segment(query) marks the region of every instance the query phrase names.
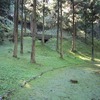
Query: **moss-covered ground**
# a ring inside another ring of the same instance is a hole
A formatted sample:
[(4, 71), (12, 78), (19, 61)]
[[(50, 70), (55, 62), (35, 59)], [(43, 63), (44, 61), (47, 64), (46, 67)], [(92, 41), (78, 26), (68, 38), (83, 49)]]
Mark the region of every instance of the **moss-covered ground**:
[[(63, 40), (63, 47), (64, 59), (61, 59), (59, 55), (60, 54), (56, 52), (56, 39), (52, 39), (48, 41), (45, 45), (46, 46), (42, 46), (40, 41), (36, 40), (36, 64), (34, 64), (30, 63), (31, 43), (31, 38), (29, 37), (25, 37), (24, 40), (24, 53), (22, 56), (20, 53), (20, 45), (19, 43), (18, 50), (18, 58), (14, 58), (12, 57), (13, 49), (13, 43), (11, 42), (5, 41), (3, 45), (0, 45), (0, 97), (4, 97), (5, 100), (100, 100), (100, 48), (99, 44), (100, 45), (98, 41), (95, 41), (96, 45), (95, 46), (95, 60), (93, 63), (91, 60), (91, 46), (88, 44), (86, 44), (79, 40), (77, 40), (77, 53), (73, 53), (69, 50), (71, 50), (71, 39)], [(78, 81), (75, 83), (71, 82), (71, 80), (76, 81)]]

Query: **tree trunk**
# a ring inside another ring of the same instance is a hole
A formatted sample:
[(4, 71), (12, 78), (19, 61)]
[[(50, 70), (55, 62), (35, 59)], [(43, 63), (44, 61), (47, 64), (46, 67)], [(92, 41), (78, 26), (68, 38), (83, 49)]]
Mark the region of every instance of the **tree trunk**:
[(93, 62), (94, 58), (94, 30), (93, 17), (93, 6), (92, 8), (92, 55), (91, 59)]
[(75, 38), (77, 35), (77, 23), (75, 21)]
[(20, 53), (23, 54), (23, 8), (24, 0), (21, 0), (21, 40), (20, 49)]
[(18, 42), (18, 8), (19, 0), (15, 0), (15, 4), (14, 13), (14, 46), (13, 57), (16, 57), (17, 59), (17, 54)]
[[(85, 34), (85, 44), (87, 41), (87, 26), (86, 17), (85, 15), (85, 28), (84, 26)], [(86, 16), (86, 11), (85, 10), (85, 14)]]
[(59, 51), (59, 0), (57, 1), (58, 11), (57, 24), (57, 39), (56, 50)]
[(63, 58), (63, 50), (62, 43), (63, 39), (62, 32), (62, 0), (60, 2), (60, 10), (61, 14), (60, 18), (61, 16), (60, 21), (60, 57)]
[(72, 41), (72, 52), (75, 52), (76, 50), (76, 46), (75, 42), (76, 42), (75, 29), (75, 11), (74, 4), (74, 0), (73, 0), (72, 4), (73, 8), (73, 28)]
[(35, 58), (35, 40), (37, 28), (36, 23), (36, 0), (33, 0), (34, 5), (33, 8), (33, 12), (31, 18), (31, 26), (32, 40), (32, 45), (31, 58), (31, 63), (36, 63)]

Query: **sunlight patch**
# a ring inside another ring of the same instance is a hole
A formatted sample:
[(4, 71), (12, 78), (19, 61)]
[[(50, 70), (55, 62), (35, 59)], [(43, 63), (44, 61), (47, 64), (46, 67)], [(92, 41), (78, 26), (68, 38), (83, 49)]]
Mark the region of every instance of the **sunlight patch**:
[(100, 59), (96, 59), (95, 57), (95, 61), (100, 62)]
[(30, 84), (28, 83), (26, 83), (25, 87), (27, 88), (31, 88)]
[(91, 61), (89, 60), (92, 58), (85, 56), (87, 55), (81, 54), (82, 55), (78, 54), (77, 54), (71, 51), (69, 51), (70, 53), (79, 58), (83, 60)]
[(78, 57), (81, 58), (83, 60), (91, 61), (90, 60), (90, 58), (86, 57), (88, 58), (80, 56)]
[(98, 67), (100, 67), (100, 64), (94, 64)]

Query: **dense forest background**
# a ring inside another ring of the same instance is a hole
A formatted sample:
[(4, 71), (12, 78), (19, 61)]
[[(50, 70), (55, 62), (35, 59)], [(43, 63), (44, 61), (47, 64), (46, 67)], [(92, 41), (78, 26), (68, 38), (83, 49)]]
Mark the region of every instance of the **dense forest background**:
[[(9, 38), (14, 41), (14, 38), (13, 25), (16, 29), (17, 27), (17, 23), (16, 25), (17, 21), (19, 26), (19, 30), (21, 30), (21, 33), (18, 32), (18, 36), (21, 40), (21, 47), (23, 50), (23, 35), (26, 36), (30, 35), (30, 33), (34, 33), (34, 29), (32, 31), (32, 26), (33, 28), (36, 26), (37, 27), (35, 31), (41, 31), (42, 33), (41, 39), (43, 44), (44, 44), (44, 38), (45, 30), (48, 30), (53, 28), (57, 29), (56, 35), (55, 35), (55, 31), (51, 34), (56, 36), (57, 36), (57, 50), (60, 46), (60, 55), (62, 51), (62, 34), (62, 30), (66, 31), (68, 33), (72, 34), (73, 37), (72, 42), (72, 51), (76, 51), (75, 44), (76, 37), (77, 38), (81, 38), (79, 39), (84, 40), (85, 43), (90, 43), (92, 46), (92, 58), (95, 59), (93, 58), (94, 54), (94, 39), (99, 41), (100, 39), (100, 1), (98, 0), (80, 0), (82, 1), (76, 0), (69, 0), (65, 1), (65, 0), (60, 1), (52, 0), (54, 1), (46, 0), (43, 1), (41, 0), (36, 1), (36, 16), (34, 14), (35, 14), (34, 7), (34, 3), (30, 0), (19, 0), (14, 2), (13, 0), (1, 0), (0, 3), (0, 40), (2, 43), (5, 37)], [(29, 22), (35, 18), (31, 19), (32, 12), (33, 13), (33, 17), (36, 17), (36, 25), (34, 26), (34, 24), (33, 22), (33, 27), (32, 24), (32, 23)], [(18, 15), (14, 14), (14, 12), (17, 8), (18, 10)], [(28, 28), (30, 30), (26, 32)], [(24, 35), (23, 32), (23, 27), (24, 29)], [(16, 4), (17, 2), (18, 4), (18, 5)], [(15, 29), (14, 29), (14, 30), (18, 31)], [(31, 32), (29, 32), (30, 31), (31, 28)], [(24, 50), (20, 51), (23, 52), (23, 51)], [(18, 16), (18, 20), (17, 18)], [(60, 40), (60, 44), (59, 43)]]

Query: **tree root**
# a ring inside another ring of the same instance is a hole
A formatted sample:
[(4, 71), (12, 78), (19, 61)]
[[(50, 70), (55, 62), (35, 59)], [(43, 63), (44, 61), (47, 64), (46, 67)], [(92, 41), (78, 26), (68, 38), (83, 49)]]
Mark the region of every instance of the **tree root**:
[(22, 87), (26, 86), (25, 85), (33, 80), (35, 80), (39, 78), (45, 74), (49, 72), (57, 70), (63, 68), (67, 67), (66, 66), (62, 66), (64, 67), (54, 68), (53, 69), (42, 72), (40, 74), (29, 79), (24, 82), (23, 83), (21, 86)]
[(0, 100), (7, 100), (8, 97), (12, 95), (15, 90), (16, 89), (11, 89), (13, 90), (9, 90), (1, 96), (0, 95)]

